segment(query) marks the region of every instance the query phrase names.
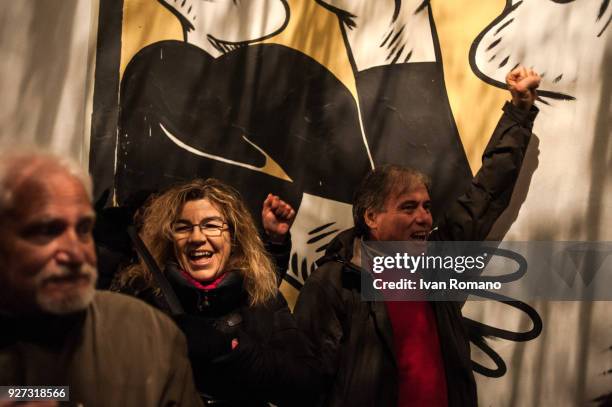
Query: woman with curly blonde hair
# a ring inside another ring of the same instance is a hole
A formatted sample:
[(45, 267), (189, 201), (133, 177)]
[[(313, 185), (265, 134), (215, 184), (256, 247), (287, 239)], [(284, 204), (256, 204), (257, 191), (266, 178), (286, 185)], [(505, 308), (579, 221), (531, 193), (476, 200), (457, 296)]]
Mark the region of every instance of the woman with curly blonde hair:
[[(305, 338), (298, 330), (284, 299), (278, 290), (278, 276), (247, 208), (236, 190), (215, 179), (197, 179), (172, 188), (150, 200), (138, 216), (141, 237), (157, 264), (164, 265), (164, 274), (186, 312), (175, 320), (186, 334), (196, 384), (205, 402), (221, 406), (265, 406), (268, 401), (280, 405), (306, 405), (317, 380), (315, 361)], [(286, 269), (288, 256), (278, 255), (279, 251), (288, 251), (286, 238), (295, 214), (291, 206), (269, 194), (263, 204), (262, 217), (268, 241), (276, 244), (277, 259), (283, 257), (285, 264), (278, 265)], [(114, 289), (139, 297), (153, 305), (165, 309), (163, 295), (146, 265), (141, 261), (120, 272), (114, 283)]]

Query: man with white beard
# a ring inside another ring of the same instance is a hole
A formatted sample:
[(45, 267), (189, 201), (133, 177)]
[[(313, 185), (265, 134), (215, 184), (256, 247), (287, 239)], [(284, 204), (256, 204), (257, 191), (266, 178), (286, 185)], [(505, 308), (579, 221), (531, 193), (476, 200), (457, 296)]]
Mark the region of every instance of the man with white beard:
[(185, 338), (168, 318), (141, 302), (119, 294), (95, 291), (96, 257), (92, 233), (95, 217), (91, 204), (91, 182), (88, 175), (75, 164), (39, 152), (15, 152), (0, 154), (0, 289), (0, 386), (69, 386), (69, 400), (73, 405), (99, 406), (140, 405), (145, 406), (202, 405), (193, 385), (192, 371), (187, 358)]

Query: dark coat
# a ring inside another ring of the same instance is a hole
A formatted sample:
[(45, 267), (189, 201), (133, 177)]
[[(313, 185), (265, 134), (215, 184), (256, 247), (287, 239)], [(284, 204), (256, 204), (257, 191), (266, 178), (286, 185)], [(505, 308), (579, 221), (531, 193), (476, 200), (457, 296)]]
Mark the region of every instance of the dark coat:
[[(165, 273), (187, 315), (177, 317), (176, 321), (187, 337), (190, 359), (193, 369), (196, 386), (205, 401), (217, 406), (266, 406), (268, 401), (280, 406), (293, 406), (308, 405), (312, 403), (313, 394), (319, 386), (320, 372), (308, 341), (298, 328), (281, 293), (263, 305), (249, 306), (247, 293), (243, 289), (241, 276), (236, 272), (230, 272), (215, 289), (206, 291), (196, 288), (183, 277), (174, 263), (167, 263)], [(128, 292), (166, 311), (164, 303), (151, 287), (139, 288), (139, 282), (135, 281), (131, 287), (124, 287), (121, 292)], [(282, 277), (287, 265), (289, 245), (283, 248), (268, 248), (277, 262), (277, 271)], [(238, 338), (238, 346), (232, 350), (231, 340)]]
[[(384, 302), (363, 301), (361, 297), (361, 269), (351, 263), (355, 231), (351, 229), (338, 235), (329, 246), (317, 269), (309, 278), (300, 293), (294, 312), (298, 325), (313, 341), (329, 386), (319, 403), (326, 406), (357, 406), (396, 407), (398, 395), (398, 379), (392, 327)], [(483, 155), (483, 166), (473, 180), (468, 191), (448, 208), (429, 239), (436, 240), (481, 240), (486, 237), (495, 221), (508, 205), (531, 134), (531, 130), (537, 109), (527, 112), (519, 110), (508, 103), (504, 106), (504, 113)], [(468, 336), (462, 319), (460, 302), (431, 302), (437, 326), (447, 385), (449, 406), (477, 406), (476, 387), (472, 369)]]

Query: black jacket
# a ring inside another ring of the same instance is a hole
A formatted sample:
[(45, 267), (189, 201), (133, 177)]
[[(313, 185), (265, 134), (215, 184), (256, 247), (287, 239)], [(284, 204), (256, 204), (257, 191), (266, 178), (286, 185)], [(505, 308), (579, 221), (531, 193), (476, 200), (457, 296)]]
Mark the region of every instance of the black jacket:
[[(273, 299), (262, 305), (250, 306), (242, 284), (242, 277), (236, 272), (229, 272), (216, 289), (204, 291), (195, 287), (183, 277), (176, 264), (170, 262), (166, 265), (165, 274), (185, 311), (185, 315), (174, 318), (187, 337), (190, 359), (193, 369), (196, 386), (206, 403), (219, 407), (234, 406), (267, 406), (268, 401), (280, 406), (293, 406), (308, 405), (312, 403), (313, 394), (319, 386), (320, 371), (307, 339), (298, 329), (285, 300), (280, 293)], [(157, 307), (168, 311), (164, 303), (151, 287), (142, 289), (137, 280), (129, 287), (123, 287), (121, 291), (134, 295)], [(277, 262), (277, 271), (281, 277), (287, 266), (289, 245), (284, 247), (268, 248)], [(239, 345), (232, 350), (232, 341), (236, 337)]]
[[(311, 338), (320, 357), (329, 387), (320, 400), (322, 406), (357, 406), (396, 407), (398, 394), (398, 380), (392, 328), (384, 302), (362, 301), (360, 291), (362, 270), (350, 263), (353, 253), (354, 230), (350, 229), (338, 235), (329, 246), (316, 271), (309, 277), (301, 291), (294, 312), (299, 327)], [(527, 112), (515, 108), (508, 103), (503, 108), (504, 112), (484, 153), (482, 167), (473, 180), (467, 192), (449, 207), (438, 223), (438, 227), (429, 237), (433, 240), (483, 240), (495, 221), (508, 205), (531, 134), (531, 130), (537, 109)], [(472, 369), (468, 336), (461, 316), (461, 302), (431, 302), (437, 326), (447, 385), (449, 406), (477, 406), (476, 387)]]

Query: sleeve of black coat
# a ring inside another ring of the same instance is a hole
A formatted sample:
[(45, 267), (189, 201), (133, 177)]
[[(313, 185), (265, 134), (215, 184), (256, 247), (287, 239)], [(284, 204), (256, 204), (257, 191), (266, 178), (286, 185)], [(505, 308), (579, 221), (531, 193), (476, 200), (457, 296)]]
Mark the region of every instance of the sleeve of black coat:
[(325, 396), (332, 385), (337, 372), (341, 349), (341, 343), (344, 336), (344, 324), (341, 322), (346, 320), (342, 298), (334, 285), (319, 277), (326, 274), (325, 264), (310, 276), (301, 290), (294, 311), (294, 315), (299, 328), (307, 337), (313, 346), (315, 354), (319, 360), (319, 364), (321, 371), (323, 386), (321, 394), (318, 399), (319, 405), (325, 405)]
[(477, 241), (485, 239), (495, 222), (509, 204), (520, 170), (531, 135), (534, 120), (539, 110), (534, 105), (530, 111), (520, 109), (507, 102), (503, 108), (504, 112), (486, 148), (482, 158), (482, 167), (472, 180), (468, 190), (445, 213), (438, 224), (436, 240), (455, 241)]
[(265, 307), (274, 313), (274, 329), (268, 340), (264, 344), (253, 340), (246, 334), (238, 335), (238, 347), (228, 355), (215, 360), (213, 364), (230, 373), (237, 387), (244, 394), (252, 394), (254, 400), (265, 399), (279, 406), (307, 406), (312, 405), (311, 399), (319, 393), (320, 383), (320, 369), (307, 339), (299, 330), (283, 296), (279, 293), (276, 299)]
[(271, 242), (264, 233), (264, 239), (263, 239), (266, 250), (273, 260), (278, 280), (279, 286), (287, 273), (292, 245), (291, 236), (289, 232), (285, 237), (285, 240), (280, 244)]

